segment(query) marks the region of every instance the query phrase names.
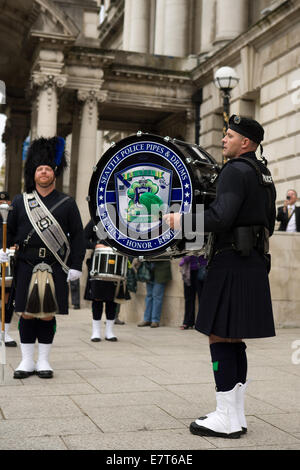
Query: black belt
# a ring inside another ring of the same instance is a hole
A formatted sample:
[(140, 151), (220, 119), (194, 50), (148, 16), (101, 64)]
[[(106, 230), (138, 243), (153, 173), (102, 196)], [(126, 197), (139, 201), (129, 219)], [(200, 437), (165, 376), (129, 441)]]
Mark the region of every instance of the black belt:
[(234, 243), (229, 243), (231, 244), (226, 244), (216, 248), (215, 252), (214, 250), (214, 255), (221, 253), (225, 251), (232, 250), (237, 251), (235, 246)]
[(56, 261), (56, 259), (52, 252), (45, 247), (26, 247), (25, 249), (21, 251), (21, 257), (25, 259), (31, 260), (35, 260), (39, 259), (43, 261), (46, 261), (51, 262)]

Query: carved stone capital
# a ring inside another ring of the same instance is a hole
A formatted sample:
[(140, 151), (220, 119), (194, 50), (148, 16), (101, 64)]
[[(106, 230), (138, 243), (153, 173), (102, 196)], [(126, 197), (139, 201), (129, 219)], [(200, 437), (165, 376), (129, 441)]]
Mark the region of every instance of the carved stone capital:
[(83, 102), (87, 102), (91, 104), (95, 104), (99, 102), (105, 102), (107, 99), (108, 91), (106, 90), (78, 90), (77, 92), (77, 96), (78, 100)]
[(67, 75), (63, 75), (61, 74), (57, 75), (49, 73), (44, 73), (35, 71), (32, 75), (31, 82), (32, 87), (36, 86), (45, 89), (53, 88), (54, 87), (58, 88), (62, 88), (66, 85), (67, 81)]

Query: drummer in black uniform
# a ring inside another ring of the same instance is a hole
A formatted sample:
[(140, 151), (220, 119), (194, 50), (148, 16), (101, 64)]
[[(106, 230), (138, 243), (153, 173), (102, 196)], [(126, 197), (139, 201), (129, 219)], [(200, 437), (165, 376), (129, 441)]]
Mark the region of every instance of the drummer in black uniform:
[[(113, 282), (92, 278), (89, 273), (84, 296), (85, 300), (92, 300), (92, 332), (91, 341), (96, 342), (101, 341), (101, 322), (103, 310), (103, 304), (105, 303), (106, 324), (105, 335), (105, 340), (113, 342), (118, 341), (113, 331), (113, 328), (116, 316), (117, 307), (117, 303), (114, 302), (116, 287), (115, 283)], [(96, 233), (93, 229), (94, 225), (91, 219), (84, 230), (86, 249), (106, 248), (107, 246), (103, 240), (99, 240)], [(88, 271), (90, 272), (92, 267), (92, 257), (87, 260)]]
[[(56, 329), (56, 314), (68, 315), (68, 281), (80, 278), (85, 251), (82, 222), (78, 208), (74, 199), (60, 192), (55, 189), (56, 177), (60, 175), (67, 165), (64, 140), (59, 137), (35, 139), (29, 148), (24, 170), (25, 193), (17, 195), (12, 202), (13, 209), (8, 215), (8, 239), (11, 244), (17, 244), (18, 252), (15, 273), (16, 279), (15, 310), (20, 316), (19, 326), (22, 360), (14, 373), (14, 378), (25, 378), (35, 373), (41, 378), (52, 378), (53, 372), (48, 360)], [(38, 340), (38, 362), (34, 362), (35, 341)]]
[(263, 163), (256, 158), (255, 151), (265, 135), (262, 126), (254, 120), (234, 115), (229, 119), (229, 127), (223, 141), (223, 154), (228, 160), (222, 169), (218, 179), (216, 199), (204, 213), (204, 224), (205, 232), (211, 232), (213, 239), (206, 282), (203, 289), (195, 328), (209, 337), (210, 350), (215, 381), (217, 406), (216, 411), (197, 419), (189, 426), (192, 434), (237, 438), (248, 430), (244, 412), (244, 396), (247, 385), (247, 368), (246, 345), (241, 339), (271, 337), (275, 335), (272, 307), (268, 275), (269, 266), (268, 239), (273, 233), (276, 213), (275, 208), (276, 193), (271, 174)]

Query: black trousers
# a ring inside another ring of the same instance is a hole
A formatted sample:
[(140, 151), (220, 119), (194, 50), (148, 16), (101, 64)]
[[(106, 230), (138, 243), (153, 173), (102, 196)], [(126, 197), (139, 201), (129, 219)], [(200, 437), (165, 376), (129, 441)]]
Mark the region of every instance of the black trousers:
[(190, 286), (184, 283), (184, 288), (185, 310), (183, 324), (188, 326), (193, 327), (195, 323), (195, 308), (196, 294), (197, 294), (199, 303), (203, 286), (203, 281), (198, 281), (198, 270), (191, 270), (190, 274), (190, 278), (191, 284)]
[(109, 320), (114, 320), (116, 316), (116, 309), (117, 305), (114, 301), (109, 301), (93, 300), (92, 303), (92, 309), (93, 319), (96, 320), (101, 320), (103, 311), (103, 305), (105, 302), (105, 309), (106, 319)]

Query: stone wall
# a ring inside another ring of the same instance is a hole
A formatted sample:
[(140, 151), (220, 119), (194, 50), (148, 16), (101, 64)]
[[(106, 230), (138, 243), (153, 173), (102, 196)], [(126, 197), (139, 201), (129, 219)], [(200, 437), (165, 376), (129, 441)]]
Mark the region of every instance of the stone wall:
[[(277, 328), (284, 327), (300, 327), (300, 233), (275, 232), (270, 241), (270, 249), (272, 256), (272, 267), (270, 275), (270, 279), (275, 323)], [(168, 283), (165, 293), (161, 321), (161, 325), (178, 326), (182, 324), (184, 312), (184, 308), (183, 285), (178, 266), (179, 260), (172, 260), (172, 270), (173, 280)], [(120, 317), (127, 322), (131, 322), (138, 323), (143, 317), (146, 291), (144, 283), (138, 283), (138, 289), (136, 294), (131, 294), (131, 300), (121, 304)]]
[(270, 281), (275, 322), (277, 327), (300, 327), (300, 237), (300, 233), (276, 232), (270, 240), (270, 249), (272, 256), (272, 268), (270, 274)]

